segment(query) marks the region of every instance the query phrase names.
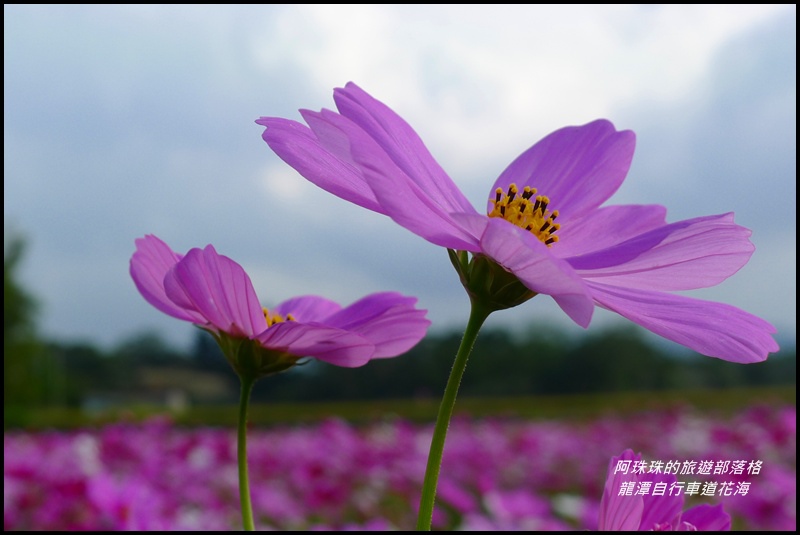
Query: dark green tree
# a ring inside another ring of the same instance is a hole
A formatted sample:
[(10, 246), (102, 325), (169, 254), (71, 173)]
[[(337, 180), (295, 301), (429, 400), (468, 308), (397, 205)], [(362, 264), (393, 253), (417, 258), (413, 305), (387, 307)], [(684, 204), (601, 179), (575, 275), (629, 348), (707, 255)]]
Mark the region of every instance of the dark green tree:
[(54, 369), (45, 349), (37, 334), (35, 321), (37, 309), (36, 299), (21, 285), (18, 279), (19, 270), (25, 247), (25, 241), (22, 236), (12, 231), (6, 231), (4, 237), (4, 403), (6, 408), (45, 404), (54, 394), (48, 386), (52, 382)]

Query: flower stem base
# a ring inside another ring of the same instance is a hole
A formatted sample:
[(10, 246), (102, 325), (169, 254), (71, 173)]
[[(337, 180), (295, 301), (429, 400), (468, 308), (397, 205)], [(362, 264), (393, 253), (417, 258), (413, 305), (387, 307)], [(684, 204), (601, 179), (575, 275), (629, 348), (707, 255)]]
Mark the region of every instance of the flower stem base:
[(240, 376), (241, 382), (241, 390), (238, 425), (237, 436), (237, 448), (238, 468), (240, 501), (242, 514), (243, 526), (245, 531), (255, 531), (250, 494), (247, 461), (247, 410), (252, 389), (256, 379)]
[(438, 414), (432, 439), (421, 496), (417, 527), (417, 531), (429, 531), (431, 527), (434, 505), (444, 446), (449, 425), (454, 409), (458, 390), (466, 367), (467, 361), (478, 335), (479, 330), (492, 310), (476, 304), (473, 299), (469, 319), (448, 380)]

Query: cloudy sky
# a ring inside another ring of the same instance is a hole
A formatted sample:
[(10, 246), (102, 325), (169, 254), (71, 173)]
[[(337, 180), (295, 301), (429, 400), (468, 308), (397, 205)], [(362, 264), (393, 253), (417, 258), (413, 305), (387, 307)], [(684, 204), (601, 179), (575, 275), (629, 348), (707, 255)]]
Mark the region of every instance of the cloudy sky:
[[(603, 117), (637, 133), (637, 151), (628, 178), (611, 203), (666, 204), (670, 221), (734, 210), (738, 223), (752, 229), (756, 252), (748, 265), (723, 284), (691, 295), (727, 302), (768, 319), (779, 329), (779, 340), (793, 342), (796, 337), (796, 7), (792, 5), (636, 6), (134, 6), (4, 6), (4, 223), (28, 239), (21, 280), (41, 303), (40, 323), (44, 335), (66, 341), (90, 341), (107, 347), (151, 330), (178, 344), (187, 344), (194, 334), (192, 327), (155, 311), (138, 294), (127, 272), (136, 237), (153, 232), (180, 252), (210, 243), (246, 267), (265, 306), (295, 295), (315, 293), (348, 303), (372, 291), (395, 290), (419, 296), (436, 329), (464, 328), (467, 300), (445, 253), (385, 218), (329, 195), (306, 182), (268, 149), (254, 120), (263, 115), (299, 118), (297, 109), (332, 107), (332, 89), (352, 80), (397, 111), (416, 129), (435, 157), (477, 207), (484, 207), (494, 179), (519, 153), (553, 130)], [(556, 323), (577, 335), (582, 330), (568, 321), (552, 300), (544, 295), (516, 309), (495, 314), (489, 321), (532, 330)], [(590, 329), (617, 322), (615, 315), (598, 310)]]

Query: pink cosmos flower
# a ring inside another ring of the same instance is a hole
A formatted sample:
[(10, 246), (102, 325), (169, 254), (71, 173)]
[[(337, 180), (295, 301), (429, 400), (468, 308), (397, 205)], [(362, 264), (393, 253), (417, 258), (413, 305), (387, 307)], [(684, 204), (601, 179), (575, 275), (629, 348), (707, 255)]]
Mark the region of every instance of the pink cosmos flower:
[(666, 223), (666, 208), (656, 205), (621, 205), (600, 207), (622, 184), (634, 155), (635, 135), (630, 131), (617, 131), (607, 119), (557, 130), (526, 150), (499, 175), (489, 194), (486, 214), (478, 213), (431, 155), (417, 134), (402, 118), (354, 84), (333, 91), (338, 112), (300, 110), (307, 125), (281, 118), (263, 117), (255, 122), (266, 127), (263, 138), (277, 155), (313, 183), (346, 200), (385, 215), (430, 242), (446, 248), (470, 295), (490, 291), (493, 309), (508, 308), (540, 293), (550, 295), (571, 319), (587, 328), (595, 305), (611, 310), (662, 336), (704, 354), (740, 363), (761, 361), (779, 348), (771, 335), (776, 331), (768, 322), (732, 306), (666, 293), (715, 286), (740, 269), (754, 251), (749, 230), (735, 224), (731, 213)]
[(156, 308), (173, 317), (193, 323), (213, 334), (238, 373), (244, 370), (262, 376), (289, 368), (303, 357), (312, 357), (338, 366), (355, 367), (363, 365), (372, 359), (395, 357), (407, 351), (423, 338), (430, 323), (425, 317), (426, 311), (414, 308), (417, 299), (390, 292), (371, 294), (345, 308), (330, 300), (316, 296), (302, 296), (287, 300), (270, 311), (260, 305), (249, 277), (241, 266), (227, 257), (218, 254), (211, 244), (204, 249), (194, 248), (184, 255), (173, 252), (166, 243), (151, 234), (135, 241), (137, 248), (130, 261), (130, 274), (143, 297)]
[[(721, 505), (712, 506), (705, 504), (693, 507), (683, 512), (684, 498), (683, 494), (674, 493), (669, 487), (678, 480), (674, 475), (641, 472), (634, 468), (636, 462), (642, 460), (641, 454), (635, 454), (628, 448), (620, 456), (611, 458), (606, 482), (600, 506), (598, 529), (604, 531), (729, 531), (731, 526), (730, 516), (724, 512)], [(664, 485), (664, 493), (654, 494), (656, 484)], [(643, 487), (648, 487), (648, 493), (644, 495), (635, 494)], [(626, 495), (628, 487), (632, 488), (631, 493)]]

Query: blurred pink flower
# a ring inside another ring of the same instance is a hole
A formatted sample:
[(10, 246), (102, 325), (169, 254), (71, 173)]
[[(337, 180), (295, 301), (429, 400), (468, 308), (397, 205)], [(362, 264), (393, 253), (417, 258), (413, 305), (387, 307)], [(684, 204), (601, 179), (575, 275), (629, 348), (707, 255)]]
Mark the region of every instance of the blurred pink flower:
[[(607, 414), (598, 418), (552, 422), (501, 419), (479, 420), (455, 419), (447, 455), (463, 467), (456, 482), (464, 491), (481, 498), (477, 508), (461, 515), (450, 504), (440, 503), (438, 527), (455, 530), (528, 529), (596, 529), (603, 481), (598, 481), (597, 465), (610, 459), (600, 449), (623, 451), (626, 443), (651, 452), (655, 458), (671, 457), (680, 449), (673, 438), (684, 431), (724, 426), (744, 430), (720, 447), (712, 440), (698, 440), (680, 454), (699, 459), (765, 459), (764, 470), (754, 478), (749, 494), (720, 499), (736, 526), (746, 530), (796, 530), (796, 444), (771, 432), (797, 411), (793, 404), (772, 407), (770, 411), (737, 411), (723, 418), (690, 411), (650, 411), (637, 418)], [(71, 431), (24, 431), (8, 429), (4, 436), (4, 518), (6, 531), (106, 531), (115, 527), (185, 531), (237, 529), (238, 525), (236, 485), (236, 448), (230, 429), (172, 425), (164, 421), (93, 426)], [(259, 529), (287, 531), (307, 530), (320, 526), (347, 530), (351, 521), (364, 529), (413, 529), (430, 427), (394, 417), (358, 425), (337, 420), (305, 425), (257, 427), (250, 432), (250, 456), (256, 523)], [(303, 477), (303, 469), (327, 461), (325, 478), (340, 485), (348, 499), (322, 506), (310, 499), (315, 481)], [(568, 488), (547, 473), (569, 474)], [(680, 521), (704, 526), (686, 511)], [(603, 444), (603, 448), (585, 448), (586, 444)], [(668, 511), (680, 513), (684, 503)], [(749, 438), (759, 437), (754, 450)]]
[(598, 529), (602, 531), (715, 531), (731, 530), (731, 517), (723, 511), (722, 506), (699, 505), (682, 512), (684, 498), (682, 494), (670, 495), (669, 491), (662, 495), (644, 494), (620, 495), (623, 483), (636, 486), (639, 482), (661, 482), (669, 485), (678, 479), (673, 475), (667, 474), (636, 473), (632, 470), (617, 470), (618, 463), (623, 460), (631, 466), (642, 459), (641, 454), (635, 454), (628, 448), (620, 456), (612, 458), (609, 464), (608, 474), (600, 506)]
[(449, 249), (452, 261), (469, 293), (478, 296), (494, 310), (515, 306), (540, 293), (550, 295), (570, 318), (583, 327), (589, 326), (595, 305), (613, 311), (659, 335), (710, 356), (741, 363), (761, 361), (778, 349), (771, 324), (736, 307), (667, 293), (715, 286), (739, 270), (749, 259), (754, 249), (749, 230), (734, 223), (732, 213), (702, 217), (666, 224), (666, 208), (656, 205), (625, 205), (601, 207), (623, 183), (633, 156), (636, 135), (630, 131), (617, 131), (607, 119), (555, 131), (518, 156), (495, 181), (489, 194), (486, 216), (475, 209), (432, 156), (417, 134), (399, 115), (354, 84), (333, 90), (338, 112), (300, 110), (307, 125), (281, 118), (263, 117), (255, 122), (266, 127), (262, 137), (274, 152), (309, 181), (344, 199), (384, 215), (430, 242)]
[(319, 296), (302, 296), (287, 300), (270, 311), (260, 305), (249, 277), (241, 266), (227, 257), (218, 254), (212, 246), (191, 249), (185, 256), (174, 252), (159, 238), (149, 235), (136, 241), (137, 249), (130, 260), (130, 274), (143, 297), (152, 305), (170, 316), (193, 323), (213, 334), (238, 373), (243, 369), (260, 376), (284, 370), (294, 365), (301, 357), (312, 357), (338, 366), (355, 367), (363, 365), (372, 359), (394, 357), (406, 352), (423, 338), (430, 323), (425, 317), (426, 311), (414, 308), (417, 299), (390, 292), (371, 294), (345, 308), (334, 302)]

